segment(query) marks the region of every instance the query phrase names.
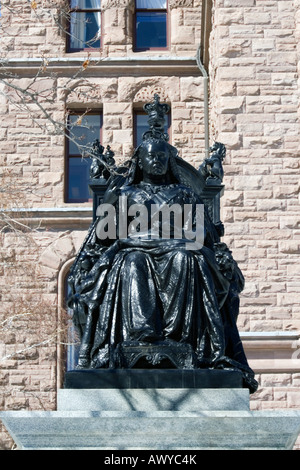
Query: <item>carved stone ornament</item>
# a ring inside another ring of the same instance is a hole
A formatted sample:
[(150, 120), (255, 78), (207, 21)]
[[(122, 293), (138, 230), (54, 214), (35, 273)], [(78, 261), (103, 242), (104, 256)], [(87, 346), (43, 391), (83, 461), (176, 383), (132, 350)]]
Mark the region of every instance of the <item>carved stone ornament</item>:
[(79, 86), (72, 90), (67, 97), (67, 104), (69, 105), (72, 103), (89, 103), (93, 102), (98, 103), (102, 101), (102, 91), (99, 87), (82, 85), (84, 86)]
[(133, 0), (102, 0), (101, 5), (101, 10), (104, 11), (113, 8), (125, 8), (134, 11), (135, 7), (135, 1)]
[(151, 101), (154, 95), (157, 94), (160, 96), (161, 100), (162, 101), (166, 102), (170, 102), (169, 98), (165, 90), (158, 86), (149, 86), (141, 88), (134, 97), (133, 101), (136, 103), (142, 102), (142, 103)]
[[(133, 13), (135, 9), (135, 1), (133, 0), (102, 0), (101, 5), (101, 10), (104, 11), (113, 8), (125, 8), (131, 10)], [(194, 0), (169, 0), (168, 5), (168, 6), (170, 10), (177, 8), (194, 8), (192, 7), (197, 6), (199, 5), (194, 5)]]
[(168, 5), (170, 10), (177, 8), (190, 8), (194, 7), (194, 0), (169, 0)]

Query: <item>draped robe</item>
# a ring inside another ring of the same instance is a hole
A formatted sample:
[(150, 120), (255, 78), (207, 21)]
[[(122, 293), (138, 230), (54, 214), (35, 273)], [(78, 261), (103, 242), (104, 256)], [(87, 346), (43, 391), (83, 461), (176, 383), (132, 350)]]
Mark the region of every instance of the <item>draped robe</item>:
[[(115, 367), (115, 353), (119, 345), (134, 344), (139, 345), (173, 343), (190, 346), (195, 356), (195, 367), (233, 367), (241, 370), (253, 385), (253, 374), (248, 365), (241, 343), (233, 314), (228, 306), (228, 298), (230, 291), (230, 282), (220, 270), (215, 257), (214, 244), (219, 240), (214, 226), (205, 210), (204, 225), (204, 244), (200, 249), (197, 245), (193, 250), (192, 242), (183, 238), (152, 238), (148, 233), (142, 233), (138, 236), (112, 240), (99, 240), (96, 231), (97, 221), (83, 246), (81, 260), (92, 260), (91, 268), (85, 270), (76, 265), (70, 275), (70, 282), (72, 293), (69, 304), (74, 308), (74, 319), (80, 324), (79, 316), (84, 317), (78, 367), (99, 368)], [(203, 203), (192, 190), (180, 183), (159, 186), (141, 183), (121, 186), (113, 199), (118, 214), (118, 196), (126, 196), (128, 208), (135, 204), (142, 204), (149, 209), (152, 204), (178, 204), (182, 207), (186, 204), (191, 204), (193, 208)], [(227, 357), (230, 350), (231, 357)]]

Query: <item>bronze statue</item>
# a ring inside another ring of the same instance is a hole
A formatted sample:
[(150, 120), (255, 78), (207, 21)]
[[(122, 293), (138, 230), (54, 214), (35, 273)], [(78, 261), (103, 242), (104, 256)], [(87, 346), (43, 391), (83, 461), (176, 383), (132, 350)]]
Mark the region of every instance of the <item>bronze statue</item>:
[[(252, 392), (256, 390), (257, 385), (244, 353), (236, 325), (239, 305), (239, 294), (243, 288), (243, 276), (226, 245), (220, 242), (220, 236), (201, 198), (201, 174), (177, 156), (177, 149), (169, 144), (163, 129), (162, 113), (167, 112), (156, 96), (154, 102), (145, 106), (150, 115), (150, 130), (145, 133), (143, 142), (136, 150), (131, 160), (128, 173), (111, 177), (102, 205), (70, 272), (69, 281), (71, 289), (69, 304), (74, 313), (74, 320), (81, 332), (81, 346), (79, 355), (78, 368), (191, 368), (226, 368), (239, 370), (243, 375), (245, 385)], [(165, 221), (161, 214), (162, 207), (173, 208)], [(198, 208), (203, 208), (202, 219), (199, 215)], [(198, 240), (199, 228), (199, 222), (201, 235)]]

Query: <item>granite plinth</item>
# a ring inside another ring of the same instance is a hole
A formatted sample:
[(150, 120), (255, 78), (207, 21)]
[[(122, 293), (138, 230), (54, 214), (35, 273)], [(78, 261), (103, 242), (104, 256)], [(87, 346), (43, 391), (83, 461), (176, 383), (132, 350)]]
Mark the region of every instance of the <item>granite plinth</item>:
[[(58, 394), (58, 411), (9, 411), (0, 413), (0, 418), (20, 450), (183, 450), (255, 450), (259, 449), (286, 450), (292, 449), (300, 431), (300, 411), (282, 410), (250, 411), (249, 402), (249, 390), (242, 387), (240, 374), (226, 374), (230, 371), (209, 371), (210, 376), (192, 371), (166, 371), (156, 370), (146, 371), (118, 371), (109, 375), (98, 371), (75, 371), (66, 375), (66, 383), (74, 387), (60, 390)], [(225, 387), (227, 379), (239, 381), (237, 387)], [(82, 388), (83, 384), (90, 382), (90, 387)], [(219, 385), (214, 387), (216, 380)]]
[(274, 411), (204, 411), (194, 412), (172, 411), (154, 411), (150, 412), (134, 411), (119, 412), (115, 411), (82, 411), (48, 412), (34, 411), (30, 412), (22, 411), (11, 411), (0, 413), (3, 423), (15, 441), (19, 450), (130, 450), (134, 449), (149, 450), (220, 450), (287, 450), (292, 449), (300, 430), (300, 411), (282, 410)]
[(105, 388), (101, 389), (62, 389), (58, 391), (57, 402), (57, 407), (59, 411), (145, 411), (149, 412), (156, 411), (190, 411), (211, 410), (215, 411), (220, 410), (249, 410), (249, 393), (248, 389), (216, 389), (176, 388), (172, 389), (162, 388), (138, 389), (134, 388), (130, 389), (114, 389)]
[(243, 380), (242, 375), (239, 371), (210, 369), (146, 369), (83, 369), (70, 371), (65, 374), (64, 388), (76, 389), (80, 388), (85, 389), (94, 388), (98, 389), (107, 388), (127, 389), (134, 388), (142, 389), (159, 388), (183, 388), (187, 389), (234, 388), (243, 388)]

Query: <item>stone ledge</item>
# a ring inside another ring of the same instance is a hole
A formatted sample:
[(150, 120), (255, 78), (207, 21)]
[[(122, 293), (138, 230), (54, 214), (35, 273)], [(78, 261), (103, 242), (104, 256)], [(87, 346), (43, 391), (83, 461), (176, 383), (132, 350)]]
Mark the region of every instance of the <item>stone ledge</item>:
[[(148, 73), (152, 74), (159, 73), (170, 75), (177, 72), (182, 75), (180, 76), (194, 74), (199, 75), (199, 69), (196, 63), (196, 57), (177, 56), (165, 54), (161, 54), (156, 56), (143, 55), (137, 56), (113, 57), (91, 57), (91, 69), (94, 73), (98, 71), (100, 73), (115, 73), (119, 75), (123, 73), (132, 76), (133, 70), (136, 67), (140, 73)], [(53, 72), (63, 71), (65, 73), (73, 73), (74, 67), (80, 67), (86, 59), (86, 57), (69, 56), (54, 58), (47, 58), (48, 64), (47, 68)], [(24, 72), (24, 69), (33, 73), (41, 66), (41, 58), (18, 58), (12, 58), (1, 62), (7, 71), (13, 70), (20, 73)]]
[(281, 331), (259, 332), (241, 332), (240, 335), (250, 367), (257, 373), (295, 373), (299, 372), (300, 366), (299, 348), (300, 346), (300, 336), (299, 331), (294, 330), (292, 331)]

